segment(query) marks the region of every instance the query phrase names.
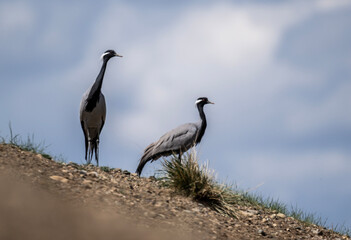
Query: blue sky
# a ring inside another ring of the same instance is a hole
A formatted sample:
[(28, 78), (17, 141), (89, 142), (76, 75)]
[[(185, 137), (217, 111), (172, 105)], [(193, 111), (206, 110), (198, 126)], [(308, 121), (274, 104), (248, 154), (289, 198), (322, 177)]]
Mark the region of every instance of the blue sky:
[[(0, 1), (0, 106), (2, 110), (0, 120), (0, 136), (8, 135), (8, 124), (10, 120), (14, 131), (24, 136), (34, 133), (37, 142), (44, 139), (53, 155), (64, 155), (67, 161), (84, 162), (84, 143), (79, 121), (79, 105), (82, 95), (95, 79), (101, 67), (100, 55), (107, 49), (113, 49), (125, 57), (109, 61), (103, 87), (107, 103), (107, 120), (101, 136), (100, 164), (134, 171), (144, 148), (167, 131), (183, 123), (199, 120), (194, 103), (197, 97), (205, 96), (217, 104), (204, 107), (208, 120), (208, 128), (202, 142), (197, 148), (202, 162), (209, 160), (210, 167), (217, 172), (220, 179), (235, 183), (242, 189), (253, 189), (265, 195), (319, 214), (333, 223), (351, 225), (351, 175), (351, 93), (351, 2), (346, 0), (296, 1), (192, 1), (177, 1), (177, 3), (131, 1), (57, 1)], [(159, 167), (158, 163), (145, 166), (145, 175), (153, 174)]]

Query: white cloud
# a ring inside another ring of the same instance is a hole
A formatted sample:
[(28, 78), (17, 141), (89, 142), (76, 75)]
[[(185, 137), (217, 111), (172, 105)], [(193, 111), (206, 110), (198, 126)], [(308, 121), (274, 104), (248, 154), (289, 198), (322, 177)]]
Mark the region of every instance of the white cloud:
[(0, 2), (0, 28), (3, 36), (12, 37), (11, 34), (17, 33), (25, 31), (26, 32), (31, 32), (33, 24), (35, 20), (35, 15), (34, 10), (28, 3), (24, 2), (9, 1), (7, 2)]
[(348, 0), (318, 0), (320, 1), (316, 1), (317, 7), (321, 9), (323, 11), (331, 11), (333, 10), (351, 6), (351, 2)]
[(23, 53), (24, 48), (20, 44), (22, 40), (28, 38), (28, 34), (29, 36), (33, 30), (33, 26), (37, 20), (35, 14), (35, 10), (26, 2), (4, 1), (0, 3), (0, 26), (1, 38), (0, 38), (2, 53), (6, 49), (11, 55), (11, 57), (20, 57)]
[[(135, 99), (143, 106), (122, 116), (117, 131), (141, 141), (155, 135), (154, 133), (169, 128), (178, 122), (178, 124), (191, 119), (191, 111), (195, 111), (191, 103), (200, 95), (207, 94), (214, 96), (222, 91), (230, 91), (237, 84), (245, 86), (254, 84), (253, 77), (265, 66), (270, 63), (276, 45), (279, 38), (280, 28), (276, 29), (271, 27), (267, 24), (261, 24), (259, 20), (244, 9), (238, 9), (234, 6), (222, 6), (213, 8), (203, 8), (199, 10), (192, 9), (181, 13), (168, 28), (158, 32), (151, 33), (153, 37), (152, 41), (143, 41), (137, 42), (129, 53), (129, 65), (124, 70), (126, 75), (135, 80), (134, 87)], [(190, 106), (184, 112), (184, 106)]]

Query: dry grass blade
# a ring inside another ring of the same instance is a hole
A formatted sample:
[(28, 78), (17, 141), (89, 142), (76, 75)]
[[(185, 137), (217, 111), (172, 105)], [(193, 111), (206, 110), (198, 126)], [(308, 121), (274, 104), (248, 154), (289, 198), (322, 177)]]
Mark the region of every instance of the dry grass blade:
[(193, 198), (193, 199), (202, 203), (219, 212), (230, 216), (235, 217), (233, 208), (225, 202), (225, 198), (224, 196), (227, 190), (226, 188), (219, 185), (215, 182), (215, 178), (213, 172), (210, 171), (207, 164), (200, 166), (197, 159), (195, 150), (183, 157), (182, 161), (179, 161), (178, 157), (174, 156), (168, 160), (166, 159), (162, 162), (166, 181), (169, 186), (186, 195)]

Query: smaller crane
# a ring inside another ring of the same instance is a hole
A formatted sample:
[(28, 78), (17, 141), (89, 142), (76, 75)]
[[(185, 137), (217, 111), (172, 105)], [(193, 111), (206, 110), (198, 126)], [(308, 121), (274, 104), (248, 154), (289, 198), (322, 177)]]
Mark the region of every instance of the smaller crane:
[(190, 123), (184, 124), (170, 131), (162, 136), (159, 140), (155, 142), (150, 144), (144, 151), (144, 153), (140, 160), (139, 164), (137, 168), (136, 173), (140, 176), (141, 173), (146, 163), (150, 161), (154, 161), (158, 159), (163, 156), (168, 156), (172, 154), (179, 154), (179, 160), (181, 160), (181, 155), (189, 149), (194, 146), (198, 144), (201, 140), (205, 132), (207, 125), (206, 117), (203, 109), (204, 105), (209, 104), (214, 104), (205, 97), (201, 97), (197, 99), (196, 104), (200, 115), (201, 121), (194, 123)]

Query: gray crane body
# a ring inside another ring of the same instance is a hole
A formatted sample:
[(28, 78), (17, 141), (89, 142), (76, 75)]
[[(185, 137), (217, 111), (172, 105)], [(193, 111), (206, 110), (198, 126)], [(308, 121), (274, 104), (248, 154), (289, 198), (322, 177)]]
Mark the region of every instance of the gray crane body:
[(152, 156), (152, 162), (158, 159), (162, 156), (168, 156), (172, 154), (179, 154), (186, 151), (192, 147), (197, 144), (196, 140), (199, 130), (201, 126), (201, 122), (191, 123), (184, 124), (178, 127), (163, 135), (158, 141), (151, 144), (144, 150), (146, 154), (142, 157), (146, 159)]
[(207, 125), (207, 123), (203, 108), (205, 104), (213, 104), (212, 102), (208, 101), (208, 99), (203, 97), (197, 99), (196, 104), (200, 115), (201, 121), (194, 123), (190, 123), (184, 124), (172, 130), (161, 136), (159, 140), (150, 144), (144, 151), (144, 153), (140, 160), (139, 164), (136, 171), (137, 174), (140, 175), (146, 163), (150, 161), (152, 162), (158, 159), (163, 156), (165, 157), (174, 154), (179, 154), (179, 159), (181, 159), (181, 155), (192, 147), (197, 145), (201, 140), (205, 132)]

